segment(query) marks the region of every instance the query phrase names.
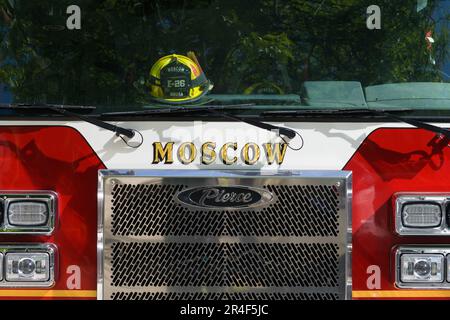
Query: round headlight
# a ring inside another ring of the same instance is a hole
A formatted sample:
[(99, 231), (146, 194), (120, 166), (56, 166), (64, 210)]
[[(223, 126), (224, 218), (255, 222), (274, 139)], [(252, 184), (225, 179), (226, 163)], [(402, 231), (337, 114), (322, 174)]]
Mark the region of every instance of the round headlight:
[(429, 275), (431, 271), (431, 266), (429, 262), (424, 260), (422, 260), (415, 263), (414, 267), (414, 271), (418, 276), (425, 277)]
[(35, 272), (36, 266), (35, 261), (29, 258), (24, 258), (20, 260), (18, 264), (18, 270), (21, 274), (26, 275), (31, 275)]

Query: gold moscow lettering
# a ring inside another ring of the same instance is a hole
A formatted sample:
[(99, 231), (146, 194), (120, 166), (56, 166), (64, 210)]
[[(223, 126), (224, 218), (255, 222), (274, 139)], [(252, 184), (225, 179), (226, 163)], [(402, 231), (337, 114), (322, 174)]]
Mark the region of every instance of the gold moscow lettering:
[[(180, 162), (184, 164), (189, 164), (193, 162), (195, 160), (197, 151), (194, 144), (190, 142), (186, 142), (182, 144), (181, 144), (179, 148), (178, 149), (178, 157)], [(186, 148), (188, 148), (189, 152), (189, 157), (186, 157)]]
[[(287, 149), (287, 144), (283, 143), (266, 143), (261, 146), (255, 143), (251, 142), (244, 145), (241, 152), (242, 161), (247, 165), (254, 165), (261, 159), (261, 148), (265, 151), (266, 161), (270, 165), (275, 163), (281, 165), (284, 161)], [(153, 164), (163, 163), (166, 164), (173, 164), (174, 142), (169, 142), (163, 145), (160, 141), (153, 143)], [(178, 147), (177, 152), (178, 159), (182, 164), (187, 165), (193, 163), (197, 156), (197, 149), (194, 143), (190, 142), (184, 142)], [(238, 162), (237, 154), (238, 146), (237, 142), (228, 142), (221, 146), (218, 153), (222, 162), (226, 165), (232, 165)], [(200, 160), (202, 164), (207, 165), (214, 163), (217, 159), (217, 145), (213, 142), (207, 142), (201, 145), (200, 152)]]
[(269, 165), (274, 163), (275, 160), (278, 164), (282, 164), (284, 160), (285, 155), (287, 148), (288, 144), (283, 144), (277, 143), (275, 144), (275, 148), (273, 148), (272, 144), (268, 143), (266, 143), (265, 145), (264, 143), (265, 152), (266, 150), (267, 161)]
[[(248, 143), (244, 146), (243, 151), (243, 156), (245, 164), (249, 165), (253, 165), (254, 164), (259, 160), (260, 156), (260, 150), (259, 146), (255, 143)], [(252, 159), (250, 159), (250, 154), (249, 152), (251, 148), (253, 150)]]
[(202, 153), (201, 160), (202, 164), (208, 165), (216, 161), (216, 153), (214, 149), (216, 148), (216, 143), (212, 142), (207, 142), (202, 145)]
[(231, 165), (237, 162), (237, 158), (235, 155), (232, 159), (228, 158), (228, 149), (231, 148), (234, 150), (237, 150), (237, 143), (227, 143), (223, 145), (220, 152), (222, 161), (225, 165)]
[(169, 142), (163, 147), (161, 142), (157, 142), (153, 143), (153, 164), (157, 164), (163, 161), (164, 161), (165, 164), (172, 164), (173, 162), (173, 148), (174, 142)]

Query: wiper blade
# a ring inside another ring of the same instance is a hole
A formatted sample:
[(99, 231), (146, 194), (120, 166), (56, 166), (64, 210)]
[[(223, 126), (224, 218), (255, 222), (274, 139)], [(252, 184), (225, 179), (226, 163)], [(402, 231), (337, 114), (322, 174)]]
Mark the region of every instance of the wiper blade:
[(446, 137), (448, 139), (450, 139), (450, 130), (435, 126), (419, 120), (411, 119), (398, 115), (398, 113), (413, 111), (413, 109), (407, 108), (398, 108), (394, 109), (389, 109), (385, 110), (379, 109), (311, 109), (279, 111), (268, 111), (263, 113), (263, 115), (273, 115), (271, 116), (280, 115), (288, 116), (317, 115), (375, 115), (406, 123), (418, 128), (424, 129)]
[(71, 105), (49, 104), (40, 104), (20, 103), (14, 103), (10, 104), (0, 104), (0, 108), (3, 109), (43, 109), (56, 108), (70, 110), (92, 111), (96, 109), (96, 107), (94, 106), (82, 105)]
[(255, 104), (231, 104), (229, 105), (207, 105), (184, 107), (167, 107), (136, 111), (116, 112), (103, 113), (99, 115), (103, 117), (118, 116), (133, 116), (156, 115), (179, 113), (189, 113), (206, 112), (210, 113), (237, 121), (246, 123), (271, 132), (276, 131), (280, 134), (285, 136), (289, 139), (293, 139), (298, 134), (293, 130), (268, 124), (257, 120), (244, 118), (243, 117), (230, 114), (225, 111), (240, 110), (248, 110), (250, 106), (255, 106)]
[(124, 135), (130, 139), (134, 137), (135, 133), (133, 130), (110, 124), (106, 122), (77, 113), (70, 111), (71, 110), (95, 110), (95, 107), (91, 106), (58, 105), (54, 104), (28, 104), (25, 103), (21, 104), (0, 104), (0, 109), (24, 110), (40, 109), (44, 109), (53, 111), (60, 114), (79, 119), (86, 122), (90, 123), (94, 125), (113, 132), (118, 136)]
[(267, 123), (252, 119), (249, 119), (233, 115), (223, 112), (217, 111), (213, 109), (208, 110), (208, 111), (214, 114), (237, 121), (243, 122), (254, 126), (265, 130), (273, 132), (276, 131), (281, 135), (283, 135), (290, 139), (294, 139), (297, 134), (297, 132), (291, 129), (286, 128), (272, 125)]
[(378, 114), (397, 121), (409, 124), (418, 128), (424, 129), (435, 133), (439, 135), (444, 136), (448, 139), (450, 139), (450, 130), (429, 124), (425, 122), (413, 119), (410, 119), (393, 114), (389, 112), (382, 111), (376, 110), (371, 110), (373, 113)]
[(301, 104), (301, 97), (296, 94), (231, 94), (209, 94), (208, 97), (212, 99), (223, 104), (233, 104), (237, 102), (243, 103), (247, 102), (260, 102), (264, 104), (269, 104), (273, 103), (280, 104)]
[(375, 111), (386, 113), (386, 112), (391, 113), (399, 113), (413, 111), (413, 109), (409, 108), (404, 108), (388, 109), (384, 110), (380, 109), (376, 110), (365, 108), (339, 108), (337, 109), (310, 109), (288, 110), (282, 110), (266, 111), (261, 114), (264, 115), (270, 115), (274, 116), (281, 115), (291, 116), (314, 115), (334, 115), (338, 114), (351, 115), (356, 115), (360, 114), (364, 115), (371, 114)]
[(163, 107), (153, 108), (145, 110), (130, 111), (112, 112), (102, 113), (99, 115), (103, 117), (116, 116), (133, 116), (156, 115), (160, 115), (174, 113), (189, 113), (202, 112), (212, 110), (249, 110), (246, 108), (251, 107), (256, 105), (254, 104), (235, 104), (231, 105), (206, 105), (183, 107)]

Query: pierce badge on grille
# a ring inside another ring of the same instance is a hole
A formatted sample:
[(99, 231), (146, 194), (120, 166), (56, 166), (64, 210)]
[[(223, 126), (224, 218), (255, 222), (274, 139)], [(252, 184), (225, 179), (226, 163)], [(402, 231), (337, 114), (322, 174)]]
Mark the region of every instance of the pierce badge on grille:
[(270, 192), (260, 189), (241, 186), (206, 186), (188, 189), (178, 193), (177, 198), (180, 201), (185, 204), (202, 208), (226, 209), (239, 208), (251, 208), (258, 207), (269, 204), (274, 198)]

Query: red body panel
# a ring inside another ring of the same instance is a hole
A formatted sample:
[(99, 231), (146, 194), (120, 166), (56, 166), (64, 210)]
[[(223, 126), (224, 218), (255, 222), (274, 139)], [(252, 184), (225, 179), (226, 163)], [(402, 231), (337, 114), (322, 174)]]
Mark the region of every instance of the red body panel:
[(372, 265), (380, 266), (381, 272), (381, 290), (396, 290), (394, 285), (395, 275), (393, 261), (391, 254), (394, 247), (401, 244), (450, 244), (450, 237), (435, 237), (397, 236), (394, 230), (394, 208), (393, 201), (395, 193), (401, 192), (416, 193), (450, 193), (450, 150), (447, 139), (438, 139), (434, 134), (424, 130), (416, 129), (377, 129), (362, 144), (344, 169), (353, 171), (353, 254), (352, 258), (353, 278), (353, 291), (368, 290), (367, 281), (369, 274), (367, 268)]
[[(0, 243), (19, 242), (49, 242), (57, 245), (59, 253), (59, 262), (57, 280), (52, 290), (67, 291), (67, 266), (78, 265), (81, 269), (81, 290), (92, 292), (86, 296), (91, 297), (96, 288), (97, 186), (97, 173), (104, 165), (81, 134), (71, 127), (24, 127), (0, 127), (0, 190), (51, 190), (58, 194), (58, 218), (56, 228), (52, 236), (32, 236), (6, 235), (0, 236)], [(450, 148), (447, 147), (448, 141), (436, 139), (434, 134), (421, 129), (396, 129), (389, 128), (375, 130), (362, 144), (343, 169), (353, 171), (353, 292), (367, 291), (367, 268), (373, 264), (381, 268), (381, 290), (397, 290), (394, 285), (394, 269), (391, 258), (392, 249), (398, 244), (450, 244), (450, 238), (422, 237), (400, 237), (394, 234), (392, 197), (398, 192), (427, 192), (450, 193)], [(6, 289), (1, 289), (2, 297), (7, 296)]]
[(51, 236), (36, 236), (4, 235), (0, 236), (0, 243), (21, 242), (54, 243), (58, 249), (59, 264), (56, 284), (51, 290), (67, 290), (66, 282), (69, 275), (66, 272), (68, 266), (75, 265), (79, 266), (81, 270), (81, 290), (96, 290), (97, 195), (97, 184), (98, 170), (104, 168), (103, 164), (83, 137), (74, 129), (67, 127), (0, 127), (0, 190), (50, 190), (56, 192), (58, 196), (57, 220), (56, 228)]

